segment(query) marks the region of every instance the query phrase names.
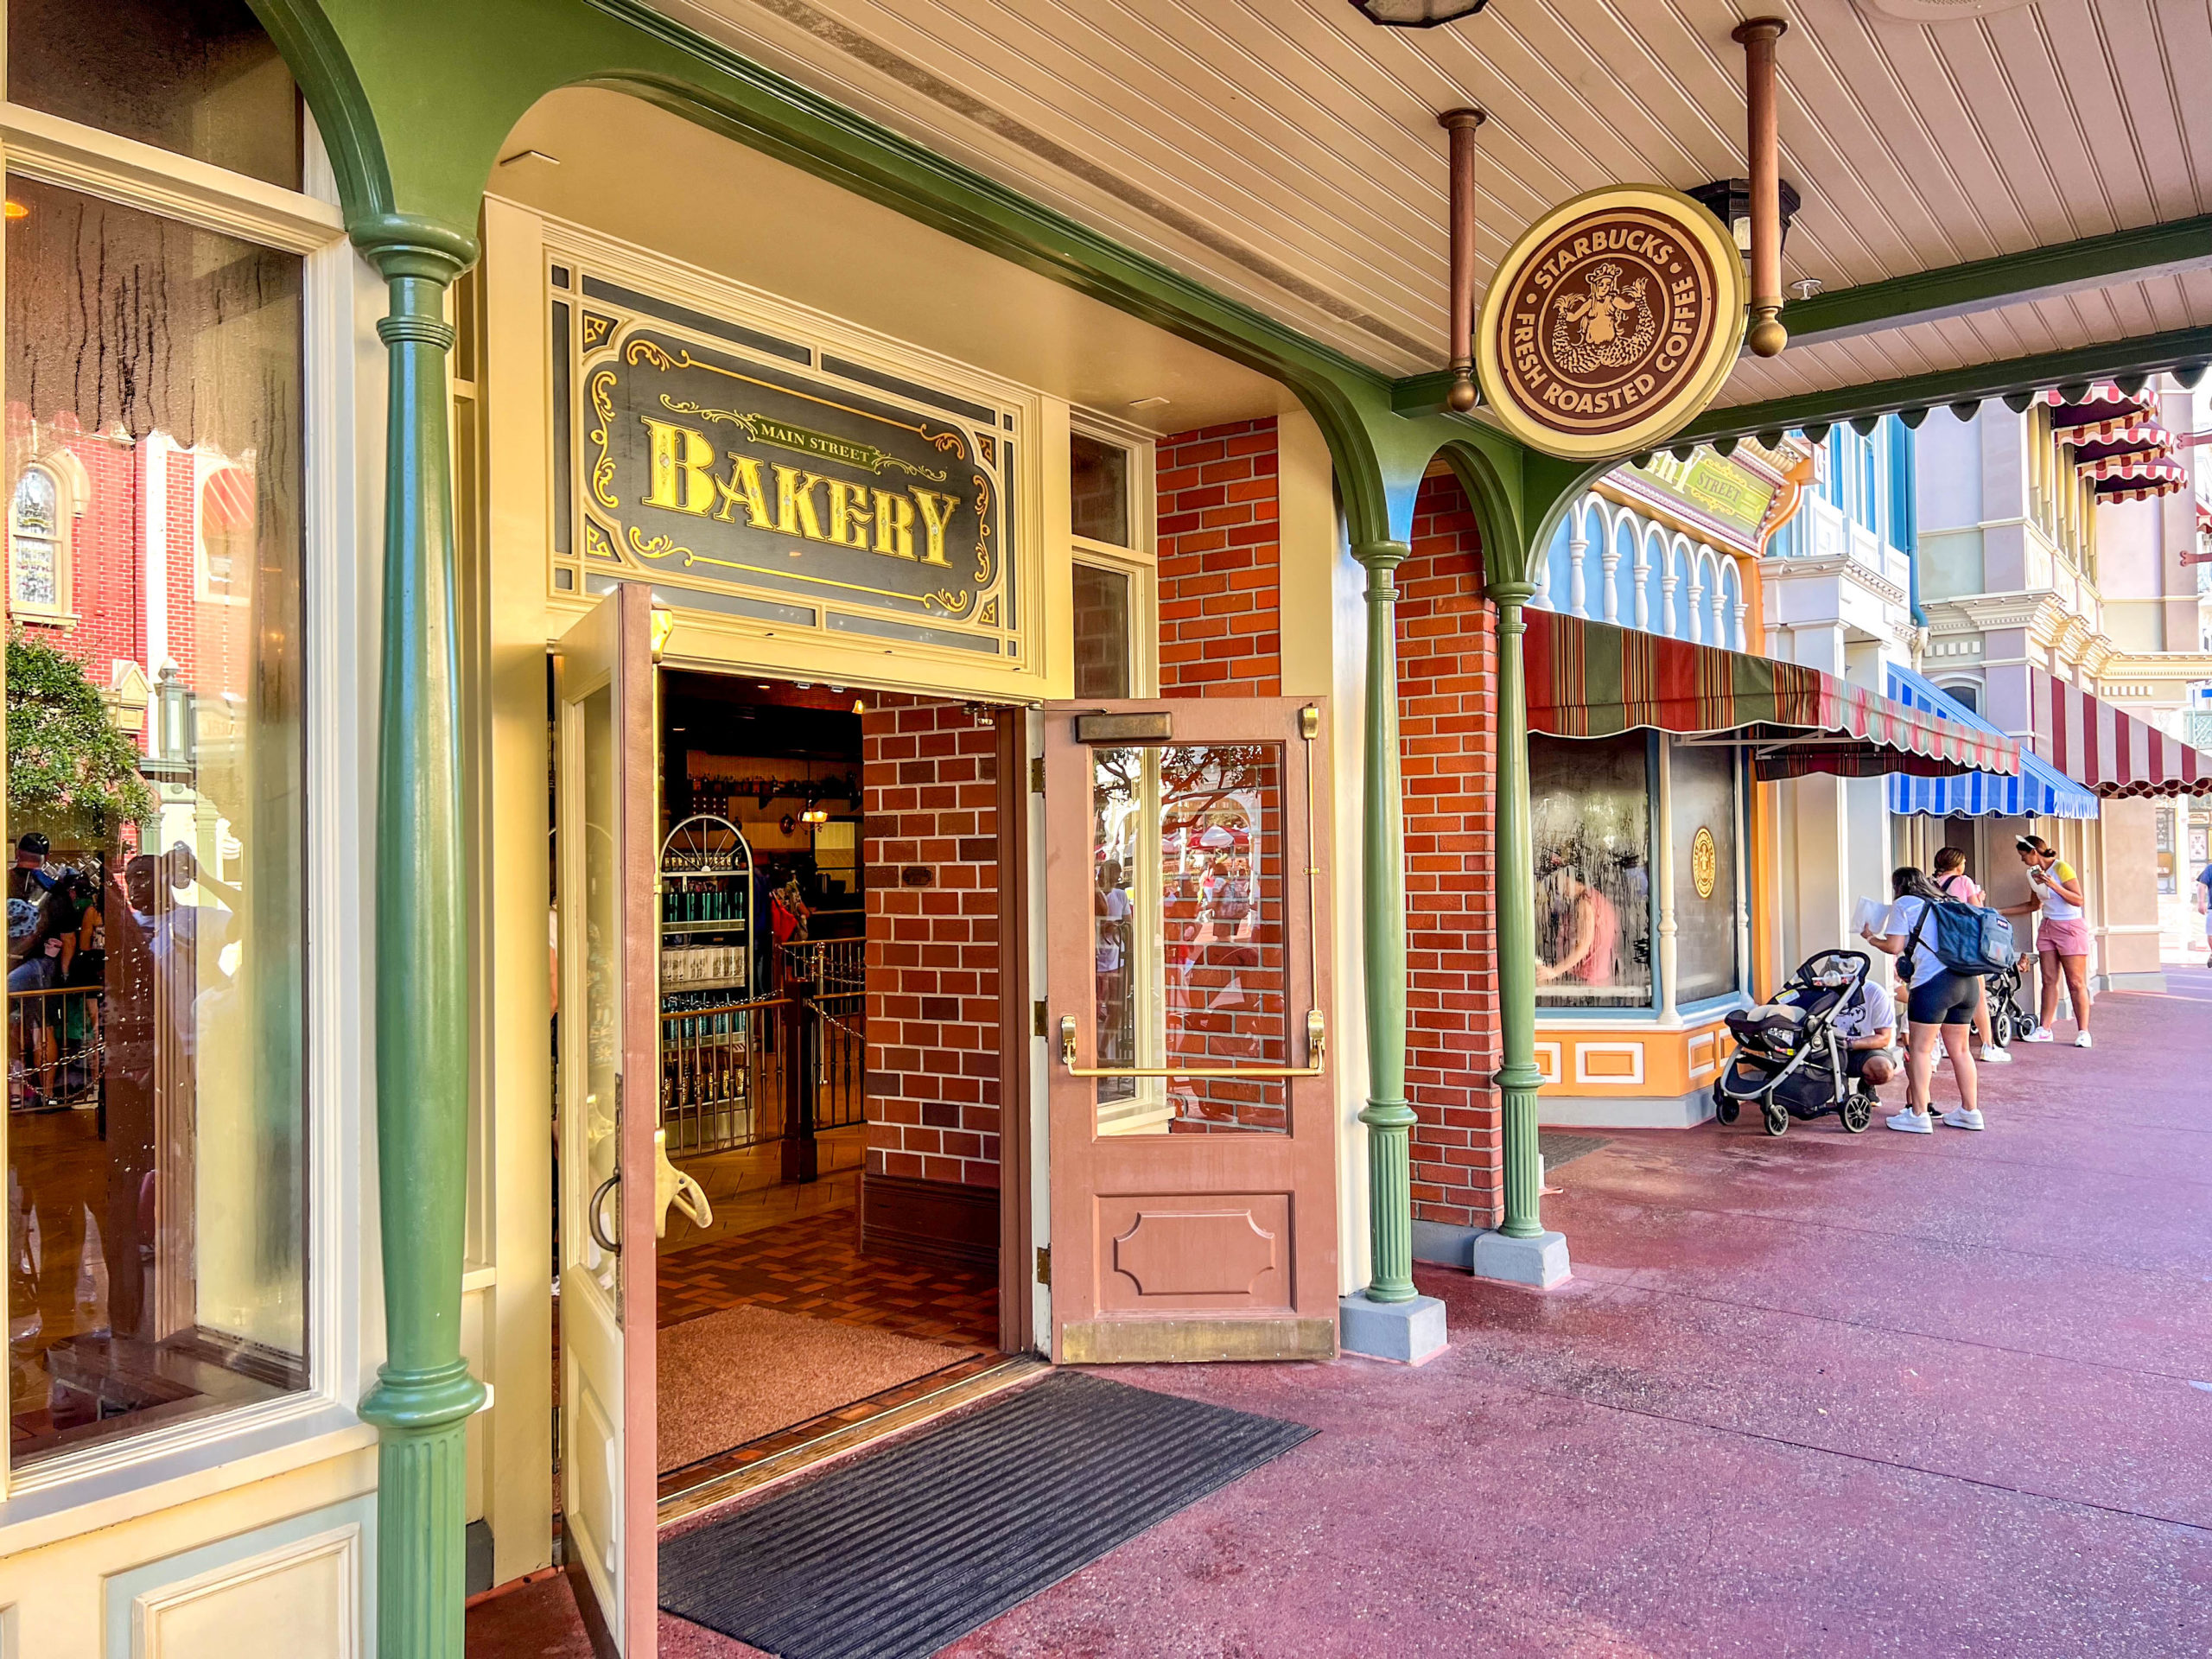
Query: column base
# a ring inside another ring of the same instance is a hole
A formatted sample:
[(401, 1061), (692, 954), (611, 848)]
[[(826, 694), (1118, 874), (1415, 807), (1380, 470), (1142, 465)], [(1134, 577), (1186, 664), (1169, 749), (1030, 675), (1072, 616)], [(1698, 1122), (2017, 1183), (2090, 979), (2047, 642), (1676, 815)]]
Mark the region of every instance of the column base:
[(1371, 1300), (1360, 1292), (1340, 1298), (1340, 1344), (1343, 1352), (1415, 1366), (1443, 1351), (1446, 1344), (1446, 1309), (1440, 1299), (1421, 1295), (1402, 1302), (1381, 1303)]
[(1513, 1238), (1494, 1230), (1477, 1235), (1471, 1248), (1471, 1273), (1476, 1277), (1547, 1291), (1568, 1280), (1571, 1273), (1567, 1241), (1561, 1233), (1549, 1230), (1530, 1238)]

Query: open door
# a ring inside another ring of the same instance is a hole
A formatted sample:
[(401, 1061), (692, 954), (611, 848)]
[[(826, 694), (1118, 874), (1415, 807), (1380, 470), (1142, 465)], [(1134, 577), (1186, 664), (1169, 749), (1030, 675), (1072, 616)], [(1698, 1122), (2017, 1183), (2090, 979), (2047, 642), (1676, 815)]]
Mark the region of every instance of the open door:
[(656, 1292), (654, 1135), (658, 1118), (656, 861), (657, 772), (652, 614), (648, 590), (626, 582), (569, 632), (561, 641), (557, 696), (559, 928), (560, 1452), (566, 1559), (598, 1645), (624, 1656), (651, 1656), (656, 1648)]
[(1328, 794), (1322, 706), (1312, 701), (1228, 699), (1055, 706), (1045, 718), (1053, 1357), (1061, 1363), (1330, 1357), (1337, 1350), (1335, 1116), (1329, 1078)]

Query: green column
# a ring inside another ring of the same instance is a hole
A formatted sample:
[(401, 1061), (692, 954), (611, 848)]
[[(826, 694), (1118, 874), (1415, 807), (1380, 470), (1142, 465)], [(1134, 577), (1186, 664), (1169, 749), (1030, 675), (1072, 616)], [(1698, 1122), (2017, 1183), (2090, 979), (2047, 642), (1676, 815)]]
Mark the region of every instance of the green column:
[(1384, 1303), (1408, 1301), (1417, 1294), (1411, 1276), (1410, 1130), (1417, 1120), (1404, 1095), (1407, 1023), (1407, 960), (1402, 803), (1396, 665), (1395, 570), (1409, 551), (1401, 542), (1361, 543), (1354, 555), (1369, 574), (1363, 750), (1363, 887), (1365, 996), (1370, 1088), (1361, 1122), (1368, 1126), (1371, 1262), (1368, 1299)]
[(378, 1160), (387, 1357), (359, 1413), (380, 1429), (378, 1612), (380, 1653), (387, 1659), (463, 1659), (465, 1425), (485, 1395), (460, 1351), (467, 1159), (466, 884), (461, 823), (448, 362), (454, 332), (443, 318), (446, 287), (475, 254), (472, 240), (432, 226), (386, 222), (356, 238), (388, 281), (390, 314), (377, 325), (389, 357), (376, 858), (376, 1036)]
[(1535, 1062), (1535, 900), (1528, 758), (1528, 722), (1523, 652), (1525, 603), (1536, 590), (1529, 582), (1491, 583), (1486, 593), (1497, 607), (1498, 709), (1496, 766), (1495, 822), (1497, 978), (1503, 1062), (1495, 1078), (1503, 1103), (1505, 1198), (1503, 1235), (1528, 1239), (1541, 1234), (1536, 1096), (1542, 1077)]

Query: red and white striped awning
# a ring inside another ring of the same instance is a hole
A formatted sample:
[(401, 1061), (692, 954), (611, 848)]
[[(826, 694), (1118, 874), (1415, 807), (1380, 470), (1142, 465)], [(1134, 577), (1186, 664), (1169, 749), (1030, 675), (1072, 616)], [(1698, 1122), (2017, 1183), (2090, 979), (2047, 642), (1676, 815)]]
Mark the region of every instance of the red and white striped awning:
[(2179, 492), (2190, 484), (2188, 468), (2170, 457), (2127, 455), (2109, 457), (2079, 466), (2082, 474), (2094, 480), (2097, 497), (2100, 503), (2147, 499)]
[(2171, 442), (2171, 435), (2158, 423), (2143, 419), (2139, 413), (2132, 412), (2054, 427), (2052, 435), (2058, 442), (2075, 446), (2110, 442), (2134, 443), (2149, 440), (2153, 434), (2165, 435)]
[(227, 466), (208, 475), (201, 489), (202, 528), (222, 535), (235, 532), (251, 533), (255, 522), (255, 480), (252, 474), (241, 467)]
[(2061, 771), (2106, 798), (2212, 794), (2212, 755), (2208, 755), (2038, 669), (2031, 669), (2035, 750)]
[(2099, 419), (2132, 410), (2138, 414), (2148, 413), (2156, 397), (2148, 385), (2133, 393), (2124, 391), (2110, 380), (2093, 383), (2081, 396), (2069, 397), (2058, 388), (2046, 389), (2038, 395), (2040, 402), (2054, 407), (2084, 411), (2073, 418), (2075, 422), (2090, 418), (2089, 410), (2102, 410)]

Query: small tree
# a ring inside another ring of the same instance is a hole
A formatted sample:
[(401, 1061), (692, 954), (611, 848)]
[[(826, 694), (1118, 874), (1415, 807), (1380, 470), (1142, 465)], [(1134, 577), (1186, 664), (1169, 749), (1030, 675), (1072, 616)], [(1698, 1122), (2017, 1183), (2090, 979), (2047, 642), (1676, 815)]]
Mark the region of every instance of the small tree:
[(151, 819), (158, 809), (155, 793), (139, 772), (140, 752), (130, 736), (114, 727), (101, 694), (77, 661), (49, 645), (29, 638), (19, 626), (10, 630), (6, 648), (7, 795), (12, 836), (35, 828), (79, 845), (111, 849), (118, 844), (124, 824)]

